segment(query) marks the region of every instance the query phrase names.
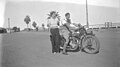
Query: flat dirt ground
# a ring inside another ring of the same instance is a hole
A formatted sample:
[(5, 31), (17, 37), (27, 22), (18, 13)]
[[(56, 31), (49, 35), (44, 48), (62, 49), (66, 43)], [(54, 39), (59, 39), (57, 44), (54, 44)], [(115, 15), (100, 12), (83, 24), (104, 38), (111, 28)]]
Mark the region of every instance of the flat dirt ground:
[(49, 33), (47, 32), (20, 32), (9, 34), (0, 34), (1, 44), (0, 43), (1, 53), (1, 66), (4, 67), (119, 67), (119, 63), (120, 45), (120, 32), (108, 31), (101, 31), (97, 32), (94, 32), (99, 40), (100, 42), (100, 52), (97, 54), (89, 54), (82, 52), (69, 52), (69, 55), (63, 55), (62, 53), (58, 54), (52, 54), (51, 51), (51, 43), (49, 37)]

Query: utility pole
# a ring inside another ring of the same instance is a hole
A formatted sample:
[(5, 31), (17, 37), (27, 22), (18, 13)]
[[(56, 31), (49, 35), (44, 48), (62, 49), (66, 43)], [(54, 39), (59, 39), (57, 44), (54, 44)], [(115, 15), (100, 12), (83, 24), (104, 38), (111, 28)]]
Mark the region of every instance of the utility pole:
[(89, 24), (88, 13), (88, 1), (86, 0), (86, 23), (88, 28), (89, 28)]
[(10, 35), (11, 33), (10, 22), (10, 18), (8, 18), (8, 30), (10, 31)]

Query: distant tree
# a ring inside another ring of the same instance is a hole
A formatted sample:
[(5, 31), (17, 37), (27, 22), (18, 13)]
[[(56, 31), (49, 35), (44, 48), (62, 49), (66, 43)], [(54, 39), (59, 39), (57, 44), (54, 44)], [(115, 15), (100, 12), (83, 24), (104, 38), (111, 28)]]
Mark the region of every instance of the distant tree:
[(45, 26), (46, 25), (42, 24), (42, 27), (45, 32)]
[(48, 23), (47, 25), (48, 29), (47, 28), (48, 32), (50, 27)]
[(44, 24), (42, 24), (42, 27), (44, 27)]
[(37, 32), (38, 30), (37, 23), (34, 21), (32, 25), (36, 30)]
[(17, 27), (16, 26), (11, 29), (15, 31), (13, 32), (17, 32)]
[(7, 33), (7, 29), (5, 28), (1, 28), (0, 26), (0, 33)]
[(48, 29), (50, 26), (48, 23), (47, 25)]
[(11, 29), (15, 31), (13, 32), (20, 32), (20, 28), (19, 28), (16, 26), (15, 26)]
[(36, 29), (37, 32), (39, 30), (37, 26)]
[(37, 23), (34, 21), (32, 25), (35, 29), (37, 24)]
[(18, 32), (20, 32), (20, 26), (18, 29)]
[(24, 18), (24, 22), (26, 22), (27, 26), (28, 29), (28, 25), (31, 20), (29, 16), (28, 15)]

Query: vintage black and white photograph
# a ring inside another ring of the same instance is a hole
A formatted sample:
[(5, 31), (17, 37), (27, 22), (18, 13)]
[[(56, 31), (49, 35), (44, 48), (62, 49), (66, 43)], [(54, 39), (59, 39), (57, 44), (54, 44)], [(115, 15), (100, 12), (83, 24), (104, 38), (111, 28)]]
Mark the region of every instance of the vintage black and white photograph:
[(120, 0), (1, 0), (0, 3), (0, 35), (0, 67), (120, 67)]

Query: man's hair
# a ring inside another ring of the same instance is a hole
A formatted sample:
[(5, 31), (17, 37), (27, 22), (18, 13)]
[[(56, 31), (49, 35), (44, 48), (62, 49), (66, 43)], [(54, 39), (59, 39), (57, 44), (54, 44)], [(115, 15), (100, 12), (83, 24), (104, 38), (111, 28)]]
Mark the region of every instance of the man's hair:
[(65, 16), (70, 15), (70, 13), (66, 13)]

